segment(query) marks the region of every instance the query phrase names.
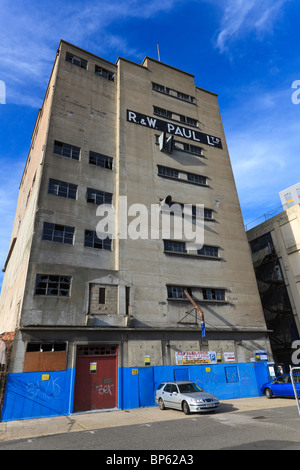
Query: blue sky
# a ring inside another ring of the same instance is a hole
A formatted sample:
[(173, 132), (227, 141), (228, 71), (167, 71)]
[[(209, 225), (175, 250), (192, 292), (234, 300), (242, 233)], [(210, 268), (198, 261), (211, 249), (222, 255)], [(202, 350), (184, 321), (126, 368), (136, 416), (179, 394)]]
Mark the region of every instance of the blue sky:
[(20, 181), (30, 145), (31, 135), (38, 110), (42, 103), (59, 41), (63, 39), (115, 63), (119, 56), (141, 63), (146, 55), (157, 59), (157, 41), (159, 45), (161, 61), (194, 74), (196, 85), (217, 93), (225, 132), (245, 224), (280, 206), (278, 192), (299, 182), (300, 106), (292, 103), (292, 82), (300, 80), (299, 29), (300, 0), (78, 0), (13, 0), (0, 0), (0, 78), (5, 84), (7, 104), (0, 104), (0, 221), (0, 267), (4, 266), (9, 246)]

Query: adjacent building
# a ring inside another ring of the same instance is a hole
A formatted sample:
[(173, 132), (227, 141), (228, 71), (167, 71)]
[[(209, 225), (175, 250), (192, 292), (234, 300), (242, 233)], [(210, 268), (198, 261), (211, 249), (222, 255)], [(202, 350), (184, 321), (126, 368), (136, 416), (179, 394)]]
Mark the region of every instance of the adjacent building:
[[(194, 75), (147, 57), (141, 65), (122, 58), (112, 63), (61, 40), (43, 103), (33, 131), (31, 145), (20, 186), (19, 197), (9, 252), (6, 260), (0, 307), (0, 332), (15, 332), (2, 416), (3, 420), (63, 414), (94, 409), (130, 408), (154, 405), (154, 390), (162, 380), (188, 378), (222, 398), (258, 395), (262, 381), (266, 381), (266, 361), (272, 361), (271, 349), (241, 213), (216, 94), (195, 86)], [(196, 233), (197, 223), (202, 221), (203, 243), (193, 243), (185, 231), (178, 233), (178, 223), (186, 221), (189, 212), (191, 232)], [(163, 226), (161, 217), (164, 212), (169, 216), (170, 230)], [(104, 205), (114, 208), (110, 215), (102, 210)]]
[[(296, 203), (287, 208), (279, 214), (248, 231), (247, 234), (252, 254), (253, 263), (267, 326), (270, 331), (270, 341), (275, 362), (284, 364), (287, 372), (292, 364), (292, 356), (295, 351), (294, 341), (299, 340), (300, 326), (300, 205)], [(284, 197), (283, 204), (283, 209), (287, 202)], [(284, 190), (281, 194), (288, 194)]]
[(293, 205), (298, 204), (300, 203), (300, 183), (298, 183), (280, 192), (279, 194), (283, 209), (286, 209), (293, 206)]

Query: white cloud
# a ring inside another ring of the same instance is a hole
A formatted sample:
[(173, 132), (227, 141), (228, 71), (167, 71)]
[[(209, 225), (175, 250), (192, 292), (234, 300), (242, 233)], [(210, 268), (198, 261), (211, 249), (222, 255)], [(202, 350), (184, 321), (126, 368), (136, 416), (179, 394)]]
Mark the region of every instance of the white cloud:
[(226, 51), (229, 45), (233, 40), (237, 40), (249, 33), (254, 31), (258, 36), (266, 32), (271, 32), (274, 23), (280, 13), (280, 9), (290, 0), (264, 0), (263, 2), (259, 0), (229, 0), (226, 2), (222, 2), (222, 4), (226, 3), (223, 14), (221, 29), (217, 37), (216, 44), (217, 48), (222, 52)]
[[(146, 19), (169, 11), (185, 0), (166, 0), (162, 2), (158, 0), (103, 0), (95, 2), (90, 0), (64, 0), (63, 6), (61, 1), (33, 0), (1, 0), (0, 31), (1, 79), (5, 81), (7, 89), (7, 102), (27, 105), (31, 103), (36, 107), (40, 106), (47, 81), (50, 75), (56, 49), (61, 39), (65, 40), (84, 48), (88, 45), (89, 50), (100, 55), (106, 54), (108, 50), (116, 52), (115, 61), (120, 53), (140, 60), (144, 58), (143, 52), (138, 50), (138, 45), (133, 47), (117, 33), (117, 25), (121, 22), (131, 18), (140, 19)], [(31, 98), (27, 99), (30, 92)]]

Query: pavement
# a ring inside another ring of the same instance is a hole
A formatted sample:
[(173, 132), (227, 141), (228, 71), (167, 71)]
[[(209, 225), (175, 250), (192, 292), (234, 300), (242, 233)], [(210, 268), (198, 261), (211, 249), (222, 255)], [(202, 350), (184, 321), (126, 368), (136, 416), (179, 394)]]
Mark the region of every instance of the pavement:
[[(174, 410), (161, 411), (157, 406), (152, 407), (123, 410), (108, 410), (79, 413), (75, 413), (67, 416), (60, 416), (44, 418), (20, 420), (5, 422), (0, 422), (0, 441), (6, 441), (38, 437), (43, 436), (82, 431), (89, 431), (98, 429), (139, 424), (152, 423), (161, 421), (178, 420), (179, 416), (178, 411)], [(295, 400), (289, 398), (283, 399), (282, 398), (269, 400), (265, 397), (253, 397), (228, 400), (222, 400), (221, 405), (217, 413), (238, 413), (256, 410), (256, 411), (289, 406), (295, 406), (295, 413), (298, 414), (297, 407)], [(192, 418), (193, 414), (189, 415), (180, 415), (187, 419)]]

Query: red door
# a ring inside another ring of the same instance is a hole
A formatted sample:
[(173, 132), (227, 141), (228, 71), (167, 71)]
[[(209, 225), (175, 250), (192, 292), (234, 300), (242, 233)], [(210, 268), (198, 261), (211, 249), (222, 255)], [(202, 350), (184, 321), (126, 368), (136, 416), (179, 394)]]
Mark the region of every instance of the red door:
[(109, 409), (117, 407), (117, 346), (105, 345), (95, 346), (77, 346), (77, 352), (74, 397), (74, 403), (73, 412), (103, 409)]

